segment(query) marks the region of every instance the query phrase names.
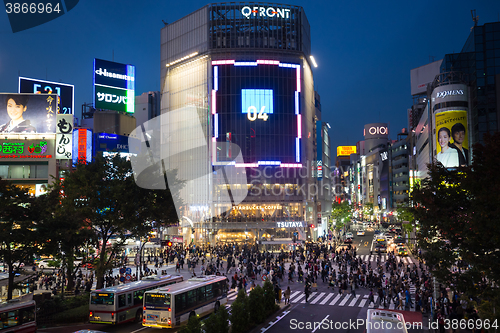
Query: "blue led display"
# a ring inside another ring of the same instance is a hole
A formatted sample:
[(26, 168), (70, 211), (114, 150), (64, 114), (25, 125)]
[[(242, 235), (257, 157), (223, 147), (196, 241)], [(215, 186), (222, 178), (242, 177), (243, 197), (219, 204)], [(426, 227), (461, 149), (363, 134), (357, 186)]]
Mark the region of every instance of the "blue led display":
[(249, 113), (248, 109), (252, 106), (256, 108), (257, 113), (260, 113), (261, 109), (262, 113), (273, 114), (273, 89), (241, 89), (242, 107), (242, 113)]

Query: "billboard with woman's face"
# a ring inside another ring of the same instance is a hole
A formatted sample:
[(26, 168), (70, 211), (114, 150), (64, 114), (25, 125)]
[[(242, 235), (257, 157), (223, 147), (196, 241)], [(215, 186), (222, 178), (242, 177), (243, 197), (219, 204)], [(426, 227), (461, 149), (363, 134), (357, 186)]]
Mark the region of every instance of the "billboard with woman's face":
[(460, 111), (446, 111), (435, 114), (436, 134), (436, 160), (442, 163), (444, 167), (451, 168), (469, 165), (470, 158), (469, 153), (469, 145), (467, 121), (467, 111), (462, 110)]
[(57, 100), (57, 94), (35, 94), (15, 93), (9, 94), (0, 93), (0, 133), (30, 134), (31, 133), (56, 133)]

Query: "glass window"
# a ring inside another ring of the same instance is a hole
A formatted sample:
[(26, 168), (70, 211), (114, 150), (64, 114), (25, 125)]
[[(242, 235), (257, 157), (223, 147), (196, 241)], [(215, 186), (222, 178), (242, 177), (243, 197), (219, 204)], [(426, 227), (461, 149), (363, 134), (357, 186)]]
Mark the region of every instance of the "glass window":
[(205, 286), (203, 286), (198, 288), (198, 302), (201, 303), (205, 302)]
[(8, 176), (9, 166), (7, 165), (2, 165), (4, 166), (0, 166), (0, 177), (4, 179), (8, 178)]
[(134, 291), (134, 305), (141, 304), (143, 304), (143, 298), (145, 290)]
[(196, 305), (197, 303), (197, 290), (195, 289), (187, 292), (187, 303), (188, 307), (192, 307)]
[(127, 294), (127, 296), (128, 302), (126, 303), (131, 304), (132, 304), (132, 293), (131, 293)]
[(101, 304), (108, 305), (114, 305), (114, 293), (93, 293), (91, 296), (91, 304), (95, 304), (97, 305)]
[(121, 307), (125, 307), (126, 305), (126, 296), (124, 293), (123, 295), (119, 295), (118, 300), (118, 305), (121, 309)]

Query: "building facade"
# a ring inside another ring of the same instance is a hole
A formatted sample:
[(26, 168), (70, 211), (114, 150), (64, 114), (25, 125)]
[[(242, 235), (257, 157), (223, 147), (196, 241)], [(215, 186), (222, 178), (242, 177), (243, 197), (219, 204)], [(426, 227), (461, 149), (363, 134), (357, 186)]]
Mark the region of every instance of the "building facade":
[[(186, 183), (180, 192), (184, 203), (178, 211), (182, 227), (191, 226), (196, 232), (192, 235), (184, 235), (196, 241), (214, 242), (245, 241), (271, 242), (271, 238), (306, 240), (317, 236), (310, 226), (316, 224), (318, 211), (316, 193), (307, 190), (317, 186), (317, 143), (314, 138), (317, 131), (314, 83), (310, 60), (310, 28), (303, 7), (265, 3), (212, 3), (161, 29), (161, 113), (165, 120), (161, 122), (162, 143), (167, 147), (166, 155), (183, 154), (193, 163), (181, 168), (179, 162), (173, 159), (167, 159), (165, 168), (178, 170), (180, 178), (193, 174), (207, 175), (195, 181)], [(245, 178), (243, 183), (233, 184), (222, 178), (223, 173)], [(242, 195), (227, 195), (229, 187), (234, 192)], [(177, 130), (175, 138), (167, 134)]]

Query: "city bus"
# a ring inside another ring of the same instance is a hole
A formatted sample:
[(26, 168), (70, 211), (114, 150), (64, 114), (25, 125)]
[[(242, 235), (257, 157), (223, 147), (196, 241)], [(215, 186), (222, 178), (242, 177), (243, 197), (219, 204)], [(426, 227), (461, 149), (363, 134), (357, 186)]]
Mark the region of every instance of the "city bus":
[(196, 277), (169, 287), (160, 288), (146, 292), (144, 296), (143, 319), (143, 326), (159, 328), (170, 328), (182, 325), (187, 322), (190, 317), (195, 316), (204, 316), (217, 311), (219, 307), (227, 305), (227, 298), (228, 284), (227, 277), (211, 275), (210, 276)]
[(367, 313), (366, 328), (366, 333), (408, 333), (407, 326), (404, 319), (403, 315), (400, 313), (388, 310), (378, 309), (368, 309)]
[(0, 332), (4, 333), (11, 332), (18, 332), (29, 333), (37, 331), (36, 318), (36, 305), (35, 301), (20, 301), (16, 299), (6, 302), (0, 303)]
[(133, 282), (125, 284), (92, 291), (90, 295), (89, 314), (89, 323), (113, 324), (117, 324), (134, 321), (141, 322), (142, 316), (143, 296), (146, 291), (163, 287), (183, 281), (183, 276), (166, 275), (160, 276), (153, 275), (145, 277), (140, 281)]

